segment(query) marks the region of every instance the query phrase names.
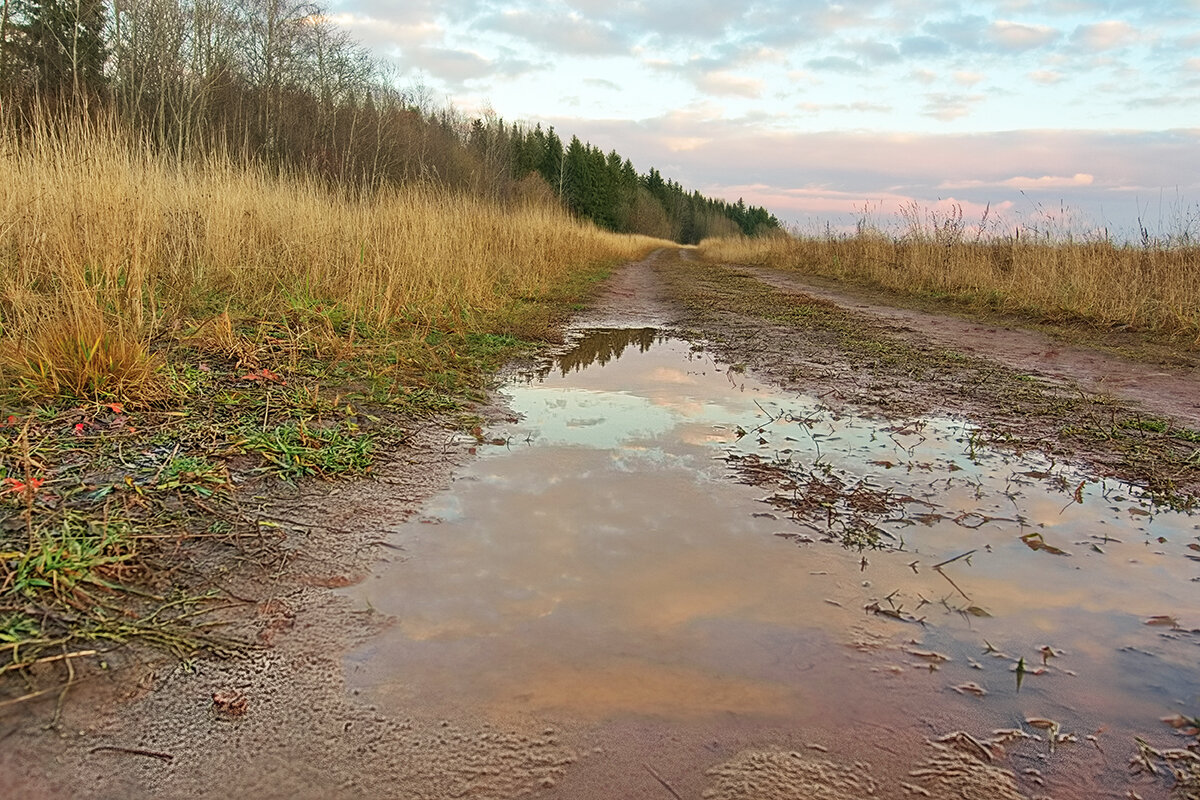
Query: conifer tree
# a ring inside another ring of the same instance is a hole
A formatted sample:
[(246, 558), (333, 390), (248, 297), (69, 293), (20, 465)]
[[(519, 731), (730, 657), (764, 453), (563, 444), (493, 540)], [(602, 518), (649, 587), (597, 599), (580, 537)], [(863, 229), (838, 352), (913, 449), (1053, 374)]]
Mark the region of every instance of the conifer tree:
[(108, 12), (104, 0), (6, 0), (4, 13), (5, 35), (9, 40), (4, 42), (5, 81), (19, 74), (36, 93), (44, 97), (80, 99), (104, 90), (104, 67), (108, 57), (106, 34)]

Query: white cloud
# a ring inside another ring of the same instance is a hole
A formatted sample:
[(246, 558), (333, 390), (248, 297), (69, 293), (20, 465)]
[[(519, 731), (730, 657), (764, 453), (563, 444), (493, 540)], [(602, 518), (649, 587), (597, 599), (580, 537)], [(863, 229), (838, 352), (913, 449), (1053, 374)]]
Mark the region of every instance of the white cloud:
[(930, 117), (947, 122), (962, 118), (970, 114), (974, 106), (984, 99), (984, 95), (979, 94), (967, 95), (934, 92), (925, 94), (925, 104), (922, 113)]
[(627, 52), (630, 44), (610, 25), (573, 14), (560, 17), (525, 10), (506, 10), (496, 15), (478, 20), (473, 26), (478, 29), (500, 31), (543, 47), (552, 52), (580, 55), (609, 55)]
[(1049, 86), (1061, 82), (1065, 76), (1060, 72), (1049, 70), (1036, 70), (1027, 74), (1029, 78), (1036, 83)]
[(988, 30), (989, 36), (993, 42), (1003, 50), (1020, 51), (1032, 49), (1044, 46), (1056, 40), (1060, 35), (1058, 30), (1052, 27), (1043, 25), (1033, 25), (1003, 20), (992, 22)]
[(758, 98), (763, 90), (763, 81), (752, 79), (724, 72), (710, 72), (697, 77), (694, 82), (700, 90), (707, 94), (719, 96), (738, 96), (750, 98)]

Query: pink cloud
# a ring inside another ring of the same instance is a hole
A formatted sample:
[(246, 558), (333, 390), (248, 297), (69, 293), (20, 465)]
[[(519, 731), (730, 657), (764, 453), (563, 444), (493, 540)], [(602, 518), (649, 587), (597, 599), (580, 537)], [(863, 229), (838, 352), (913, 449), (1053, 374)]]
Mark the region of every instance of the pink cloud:
[(1035, 178), (1020, 176), (999, 180), (986, 181), (982, 180), (954, 181), (946, 181), (938, 185), (938, 189), (956, 189), (986, 187), (1007, 187), (1021, 190), (1093, 186), (1095, 182), (1094, 175), (1086, 173), (1077, 173), (1071, 176), (1045, 175)]
[(1118, 48), (1135, 41), (1138, 37), (1137, 31), (1126, 22), (1113, 20), (1109, 20), (1091, 24), (1079, 26), (1072, 36), (1072, 41), (1091, 51), (1100, 51)]
[(742, 77), (726, 72), (718, 71), (704, 74), (695, 79), (695, 84), (699, 89), (707, 94), (719, 96), (739, 96), (753, 99), (759, 97), (763, 89), (762, 81)]
[(1038, 70), (1028, 73), (1031, 80), (1042, 85), (1053, 85), (1063, 80), (1065, 76), (1059, 72), (1051, 70)]

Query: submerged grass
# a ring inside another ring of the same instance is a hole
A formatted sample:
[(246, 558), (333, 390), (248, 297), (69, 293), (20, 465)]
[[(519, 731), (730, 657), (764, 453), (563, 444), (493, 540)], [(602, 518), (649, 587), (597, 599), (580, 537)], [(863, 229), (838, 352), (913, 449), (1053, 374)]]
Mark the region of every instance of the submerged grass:
[(1200, 344), (1200, 249), (1193, 241), (1121, 245), (1106, 239), (1052, 239), (1035, 235), (989, 238), (969, 236), (960, 216), (924, 225), (912, 218), (898, 236), (867, 228), (855, 236), (785, 236), (705, 240), (698, 248), (707, 261), (780, 268), (883, 289), (891, 293), (935, 299), (982, 311), (1018, 314), (1053, 323), (1083, 323), (1101, 328), (1148, 332), (1196, 348)]

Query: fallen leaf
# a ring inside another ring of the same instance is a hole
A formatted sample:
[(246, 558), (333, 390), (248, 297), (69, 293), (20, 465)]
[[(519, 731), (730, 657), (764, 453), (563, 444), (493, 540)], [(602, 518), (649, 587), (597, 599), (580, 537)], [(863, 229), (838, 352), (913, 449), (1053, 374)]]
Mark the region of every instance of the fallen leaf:
[(965, 695), (969, 694), (977, 697), (981, 697), (989, 694), (985, 689), (975, 682), (967, 682), (951, 687), (957, 693)]
[(1020, 537), (1021, 541), (1025, 543), (1031, 550), (1038, 551), (1043, 551), (1053, 555), (1069, 556), (1070, 553), (1052, 545), (1047, 544), (1040, 533), (1033, 532)]
[(1168, 615), (1154, 615), (1145, 620), (1144, 624), (1152, 626), (1160, 626), (1179, 627), (1177, 619)]
[(212, 695), (213, 705), (217, 710), (232, 716), (240, 716), (246, 713), (248, 706), (248, 698), (241, 692), (235, 689), (224, 689), (216, 691)]
[(1170, 716), (1162, 717), (1161, 721), (1178, 730), (1196, 730), (1200, 725), (1200, 717), (1196, 718), (1189, 718), (1177, 713)]

